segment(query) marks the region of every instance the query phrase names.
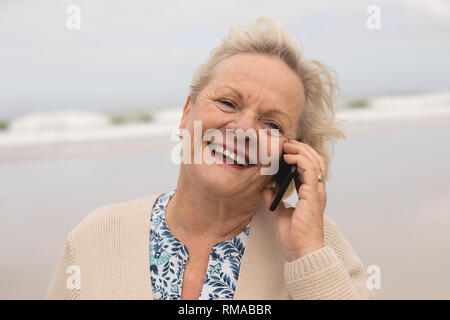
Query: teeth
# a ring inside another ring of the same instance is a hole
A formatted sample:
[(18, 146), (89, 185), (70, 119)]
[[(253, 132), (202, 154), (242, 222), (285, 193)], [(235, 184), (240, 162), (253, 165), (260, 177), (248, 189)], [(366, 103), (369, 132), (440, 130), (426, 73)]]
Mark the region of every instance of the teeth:
[(233, 152), (229, 152), (228, 158), (229, 157), (235, 161), (236, 161), (237, 157), (237, 155)]
[(248, 164), (243, 157), (242, 157), (227, 149), (224, 149), (223, 146), (219, 145), (212, 144), (210, 147), (214, 152), (222, 154), (230, 158), (234, 161), (243, 166), (247, 168)]
[(245, 164), (245, 161), (241, 156), (237, 155), (237, 157), (236, 161), (240, 164)]

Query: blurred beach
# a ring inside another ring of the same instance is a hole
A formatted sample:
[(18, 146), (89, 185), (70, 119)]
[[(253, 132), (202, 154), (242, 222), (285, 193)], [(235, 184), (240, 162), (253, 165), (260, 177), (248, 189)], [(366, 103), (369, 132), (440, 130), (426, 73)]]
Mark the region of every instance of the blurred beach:
[[(379, 299), (450, 299), (450, 211), (448, 204), (450, 197), (450, 94), (443, 92), (430, 94), (380, 97), (366, 102), (353, 102), (339, 109), (336, 117), (342, 120), (347, 139), (338, 141), (331, 164), (331, 178), (327, 185), (328, 199), (326, 214), (334, 219), (366, 267), (373, 265), (379, 266), (381, 271), (381, 288), (374, 291)], [(51, 276), (65, 244), (65, 237), (89, 212), (104, 205), (132, 200), (171, 190), (176, 184), (179, 167), (170, 161), (171, 150), (175, 143), (169, 136), (181, 117), (181, 108), (154, 111), (149, 121), (130, 120), (112, 124), (97, 114), (94, 121), (85, 113), (83, 120), (75, 121), (78, 113), (41, 114), (11, 120), (7, 129), (0, 131), (0, 257), (0, 299), (44, 299)]]

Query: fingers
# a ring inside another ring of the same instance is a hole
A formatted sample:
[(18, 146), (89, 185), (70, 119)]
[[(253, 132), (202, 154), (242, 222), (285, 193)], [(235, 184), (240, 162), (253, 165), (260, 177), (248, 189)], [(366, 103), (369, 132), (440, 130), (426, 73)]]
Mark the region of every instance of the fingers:
[(295, 153), (304, 155), (307, 158), (316, 163), (320, 166), (321, 172), (327, 178), (327, 167), (324, 160), (312, 147), (307, 144), (300, 142), (296, 140), (290, 140), (283, 145), (283, 151), (290, 153)]
[[(291, 140), (283, 145), (283, 151), (285, 152), (284, 159), (288, 163), (297, 165), (299, 175), (299, 179), (302, 184), (306, 184), (310, 188), (309, 192), (314, 194), (323, 211), (325, 208), (327, 198), (325, 184), (325, 180), (322, 184), (318, 180), (318, 175), (320, 171), (326, 178), (327, 172), (325, 162), (321, 156), (309, 145), (293, 140)], [(298, 194), (300, 199), (302, 199), (302, 193), (300, 189), (305, 189), (306, 187), (299, 186)], [(307, 195), (305, 194), (303, 198)]]
[(285, 161), (290, 164), (297, 164), (297, 171), (303, 171), (300, 178), (302, 184), (307, 184), (312, 188), (314, 192), (318, 193), (319, 191), (318, 179), (317, 178), (320, 168), (314, 163), (303, 155), (295, 154), (285, 154), (284, 157)]

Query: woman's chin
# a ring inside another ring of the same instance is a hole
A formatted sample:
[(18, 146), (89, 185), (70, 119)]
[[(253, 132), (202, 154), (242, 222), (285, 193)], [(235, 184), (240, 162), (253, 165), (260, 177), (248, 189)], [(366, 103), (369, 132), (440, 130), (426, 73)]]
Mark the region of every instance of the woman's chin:
[(232, 174), (222, 169), (228, 169), (226, 168), (212, 168), (215, 166), (210, 166), (203, 168), (199, 168), (199, 172), (197, 172), (197, 182), (203, 186), (201, 187), (210, 192), (219, 195), (225, 196), (226, 195), (236, 194), (239, 190), (244, 188), (245, 181), (238, 182), (241, 179), (236, 179), (236, 176), (230, 175)]

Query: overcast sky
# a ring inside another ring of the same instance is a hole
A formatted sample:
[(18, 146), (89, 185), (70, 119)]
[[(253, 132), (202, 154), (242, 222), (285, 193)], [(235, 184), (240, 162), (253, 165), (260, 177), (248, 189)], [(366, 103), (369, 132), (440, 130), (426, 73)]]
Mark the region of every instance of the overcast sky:
[[(292, 1), (192, 0), (188, 1), (100, 0), (0, 0), (0, 119), (25, 112), (65, 108), (104, 110), (146, 109), (182, 106), (188, 93), (188, 88), (194, 69), (205, 60), (211, 49), (220, 43), (233, 24), (247, 25), (262, 15), (281, 23), (291, 33), (302, 39), (306, 57), (318, 59), (335, 69), (339, 75), (342, 97), (368, 96), (390, 93), (424, 92), (450, 89), (450, 0), (367, 1), (361, 0), (329, 1)], [(69, 30), (66, 25), (68, 5), (77, 5), (81, 10), (81, 30)], [(371, 30), (365, 25), (369, 15), (366, 10), (373, 3), (381, 8), (381, 30)]]

